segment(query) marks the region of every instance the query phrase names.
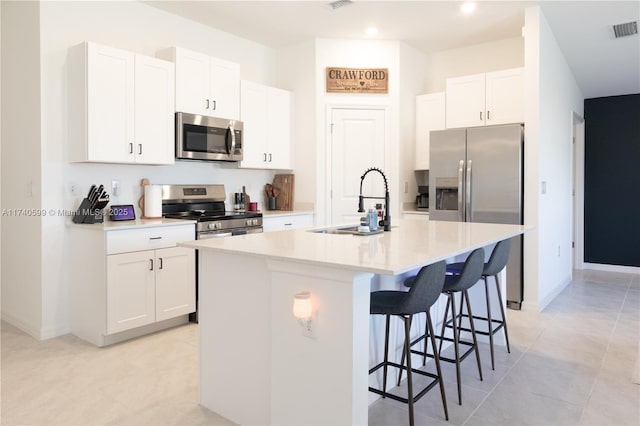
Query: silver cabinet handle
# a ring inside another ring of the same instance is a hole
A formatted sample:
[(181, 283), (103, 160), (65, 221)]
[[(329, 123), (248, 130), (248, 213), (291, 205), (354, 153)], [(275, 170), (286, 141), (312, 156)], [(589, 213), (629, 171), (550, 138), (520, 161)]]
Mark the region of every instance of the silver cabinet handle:
[(482, 115), (482, 111), (480, 111), (480, 121), (482, 121), (483, 120)]
[(206, 99), (206, 109), (209, 109), (210, 107), (210, 100), (208, 99)]
[(269, 162), (272, 162), (272, 155), (273, 154), (269, 153)]
[(133, 143), (129, 143), (129, 154), (133, 154)]
[(163, 269), (163, 258), (159, 258), (159, 268), (160, 270)]
[(142, 155), (142, 144), (138, 144), (138, 154), (141, 155)]
[(490, 111), (487, 111), (487, 120), (490, 120)]
[(156, 237), (151, 237), (148, 239), (153, 240), (159, 240), (163, 238), (160, 236)]
[(472, 160), (467, 160), (466, 186), (466, 209), (467, 221), (471, 222), (473, 221), (472, 198)]
[(213, 100), (213, 105), (212, 109), (215, 110), (216, 110), (216, 100)]
[(266, 162), (267, 160), (267, 153), (263, 153), (263, 162)]
[(154, 269), (154, 264), (153, 259), (149, 259), (150, 261), (150, 269), (148, 270), (153, 271)]
[(464, 207), (463, 203), (464, 185), (463, 179), (464, 167), (464, 160), (459, 160), (458, 177), (458, 195), (457, 193), (458, 201), (458, 209), (461, 221), (464, 221), (465, 217)]
[(292, 223), (285, 223), (284, 226), (291, 226), (294, 224)]

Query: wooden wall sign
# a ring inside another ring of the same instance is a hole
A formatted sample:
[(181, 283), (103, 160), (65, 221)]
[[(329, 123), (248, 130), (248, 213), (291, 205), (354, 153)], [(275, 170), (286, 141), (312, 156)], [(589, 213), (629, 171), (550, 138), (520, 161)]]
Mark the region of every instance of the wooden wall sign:
[(388, 93), (388, 68), (368, 68), (351, 68), (326, 67), (326, 93), (367, 93), (384, 94)]

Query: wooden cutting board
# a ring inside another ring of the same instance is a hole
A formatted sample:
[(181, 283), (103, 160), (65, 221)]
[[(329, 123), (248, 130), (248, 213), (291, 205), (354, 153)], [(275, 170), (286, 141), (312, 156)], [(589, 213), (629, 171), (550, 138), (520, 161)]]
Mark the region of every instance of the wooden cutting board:
[(275, 174), (272, 186), (281, 190), (276, 200), (276, 209), (286, 211), (293, 211), (294, 201), (293, 197), (294, 195), (294, 174)]

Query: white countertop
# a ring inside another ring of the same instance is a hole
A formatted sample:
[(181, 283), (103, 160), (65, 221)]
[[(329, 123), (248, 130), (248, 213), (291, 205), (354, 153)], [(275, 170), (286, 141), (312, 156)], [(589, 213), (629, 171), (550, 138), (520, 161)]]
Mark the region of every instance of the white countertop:
[(409, 209), (405, 209), (407, 210), (402, 210), (402, 213), (405, 214), (428, 215), (429, 215), (429, 211), (427, 210), (421, 210)]
[(175, 226), (191, 224), (195, 224), (197, 222), (193, 220), (158, 218), (160, 219), (138, 219), (131, 221), (112, 221), (105, 219), (103, 223), (89, 224), (77, 224), (70, 221), (67, 226), (90, 230), (103, 231), (103, 232), (128, 229), (132, 229), (162, 226)]
[(181, 243), (178, 245), (197, 249), (218, 251), (329, 266), (388, 275), (397, 275), (420, 267), (424, 265), (465, 253), (478, 247), (483, 247), (532, 229), (526, 226), (513, 225), (428, 221), (413, 219), (404, 219), (396, 222), (390, 232), (367, 236), (313, 233), (305, 230), (296, 230), (246, 235)]

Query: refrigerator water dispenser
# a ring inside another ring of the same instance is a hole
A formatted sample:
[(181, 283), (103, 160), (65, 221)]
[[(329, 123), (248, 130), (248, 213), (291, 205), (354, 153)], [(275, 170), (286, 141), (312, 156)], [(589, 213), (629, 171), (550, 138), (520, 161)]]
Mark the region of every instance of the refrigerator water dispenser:
[(435, 206), (436, 210), (458, 210), (458, 179), (449, 177), (438, 177), (436, 180), (436, 189), (435, 187), (436, 201)]

